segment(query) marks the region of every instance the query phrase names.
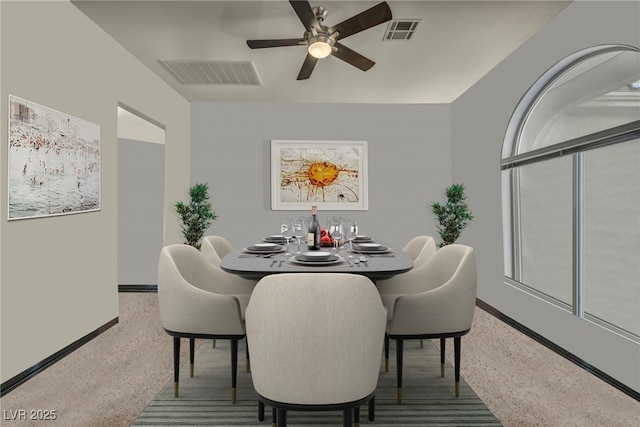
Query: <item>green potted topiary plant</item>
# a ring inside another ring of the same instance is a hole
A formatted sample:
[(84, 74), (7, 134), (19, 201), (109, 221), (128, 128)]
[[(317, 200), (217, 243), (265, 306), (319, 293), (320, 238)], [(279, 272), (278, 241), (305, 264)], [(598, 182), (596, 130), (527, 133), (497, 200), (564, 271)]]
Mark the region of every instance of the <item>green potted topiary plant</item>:
[(439, 224), (437, 228), (442, 239), (439, 248), (454, 243), (459, 237), (463, 229), (465, 229), (469, 221), (474, 218), (465, 201), (464, 188), (464, 184), (454, 184), (445, 190), (445, 194), (447, 201), (442, 205), (437, 202), (432, 203), (431, 208)]
[(181, 229), (186, 242), (184, 243), (195, 247), (200, 250), (201, 245), (200, 240), (209, 226), (211, 225), (212, 221), (218, 218), (209, 201), (208, 188), (208, 184), (202, 183), (197, 183), (189, 189), (190, 202), (186, 204), (180, 201), (175, 204), (175, 208), (182, 221)]

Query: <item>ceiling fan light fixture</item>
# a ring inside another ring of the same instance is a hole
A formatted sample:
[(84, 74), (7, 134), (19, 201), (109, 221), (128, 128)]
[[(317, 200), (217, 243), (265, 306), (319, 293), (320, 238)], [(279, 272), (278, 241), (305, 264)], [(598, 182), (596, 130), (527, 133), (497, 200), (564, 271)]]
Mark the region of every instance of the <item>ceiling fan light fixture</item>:
[(329, 37), (325, 35), (317, 35), (310, 38), (308, 44), (308, 53), (312, 56), (316, 58), (321, 59), (326, 57), (330, 55), (332, 51), (333, 40)]

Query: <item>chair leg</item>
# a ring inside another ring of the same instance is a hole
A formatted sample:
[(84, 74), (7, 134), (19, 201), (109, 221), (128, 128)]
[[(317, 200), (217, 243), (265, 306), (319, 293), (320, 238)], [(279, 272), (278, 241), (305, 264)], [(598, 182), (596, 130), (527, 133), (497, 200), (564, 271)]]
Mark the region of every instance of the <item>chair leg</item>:
[(287, 413), (285, 409), (278, 408), (276, 411), (276, 417), (277, 427), (286, 427), (286, 415)]
[(246, 372), (250, 372), (250, 358), (249, 351), (248, 340), (245, 341), (246, 347)]
[(403, 339), (396, 339), (396, 348), (397, 370), (397, 400), (398, 404), (402, 404), (402, 385), (403, 363)]
[(454, 368), (455, 376), (455, 396), (459, 398), (460, 392), (459, 388), (460, 382), (460, 373), (461, 351), (461, 337), (454, 337), (454, 358), (455, 364)]
[[(375, 396), (373, 396), (368, 402), (368, 417), (369, 421), (373, 422), (375, 418)], [(359, 427), (360, 423), (360, 408), (359, 406), (354, 408), (354, 427)]]
[(369, 421), (373, 422), (375, 418), (375, 397), (374, 395), (368, 403), (368, 417)]
[(180, 337), (173, 337), (173, 345), (174, 367), (174, 397), (176, 398), (178, 397), (179, 383), (180, 348)]
[(194, 337), (189, 339), (190, 353), (190, 377), (194, 377), (194, 370), (195, 350), (195, 341)]
[(424, 347), (424, 340), (422, 339), (420, 339), (420, 348), (423, 349)]
[(264, 403), (260, 401), (258, 401), (258, 419), (259, 421), (263, 421), (264, 420), (264, 416), (265, 408)]
[(215, 337), (212, 341), (212, 348), (214, 348), (215, 350), (216, 346), (216, 340)]
[(445, 377), (445, 355), (446, 339), (444, 338), (440, 338), (440, 350), (441, 370), (441, 377)]
[(388, 372), (389, 368), (389, 337), (386, 333), (385, 335), (384, 342), (385, 362), (385, 372)]
[(231, 399), (233, 404), (237, 403), (236, 402), (236, 393), (237, 371), (237, 366), (238, 344), (238, 340), (234, 338), (231, 342), (231, 355), (232, 377), (232, 388)]
[(343, 426), (346, 427), (353, 427), (353, 408), (348, 408), (343, 410)]
[(276, 408), (272, 408), (272, 427), (276, 427), (277, 417), (277, 412)]

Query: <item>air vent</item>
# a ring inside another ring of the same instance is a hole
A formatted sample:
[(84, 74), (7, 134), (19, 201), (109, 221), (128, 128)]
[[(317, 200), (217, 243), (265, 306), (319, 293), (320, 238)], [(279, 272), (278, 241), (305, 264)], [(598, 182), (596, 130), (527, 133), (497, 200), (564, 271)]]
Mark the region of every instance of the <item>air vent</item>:
[(389, 21), (388, 25), (383, 38), (383, 41), (398, 40), (410, 40), (414, 34), (421, 20), (419, 19), (409, 20), (411, 19), (398, 19)]
[(196, 61), (174, 60), (160, 60), (160, 63), (164, 65), (182, 85), (261, 85), (256, 69), (251, 61)]

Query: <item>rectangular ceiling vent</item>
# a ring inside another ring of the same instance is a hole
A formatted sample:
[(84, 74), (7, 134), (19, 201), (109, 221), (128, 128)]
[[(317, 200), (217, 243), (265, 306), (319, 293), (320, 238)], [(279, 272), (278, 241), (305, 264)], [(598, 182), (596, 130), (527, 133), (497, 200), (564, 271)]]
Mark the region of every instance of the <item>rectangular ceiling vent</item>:
[(398, 40), (410, 40), (414, 34), (421, 20), (421, 19), (397, 19), (389, 21), (387, 28), (383, 37), (383, 41)]
[(252, 61), (197, 61), (175, 60), (160, 60), (160, 63), (164, 65), (171, 74), (183, 85), (251, 85), (260, 86), (261, 82)]

